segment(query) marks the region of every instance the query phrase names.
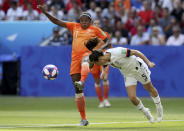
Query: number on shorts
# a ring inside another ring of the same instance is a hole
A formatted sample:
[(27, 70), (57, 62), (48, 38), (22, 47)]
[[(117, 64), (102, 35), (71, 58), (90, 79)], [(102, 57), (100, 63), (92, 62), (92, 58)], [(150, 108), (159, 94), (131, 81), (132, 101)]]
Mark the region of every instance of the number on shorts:
[(144, 74), (141, 75), (146, 82), (148, 79), (146, 75)]

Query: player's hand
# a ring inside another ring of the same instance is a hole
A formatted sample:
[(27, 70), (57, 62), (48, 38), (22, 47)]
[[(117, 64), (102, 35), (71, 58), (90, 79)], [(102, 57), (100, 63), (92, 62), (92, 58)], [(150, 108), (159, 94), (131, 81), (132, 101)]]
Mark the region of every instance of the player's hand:
[(149, 62), (148, 65), (151, 69), (152, 68), (155, 66), (155, 63), (153, 62)]
[(38, 7), (44, 14), (45, 10), (45, 7), (42, 5), (37, 5), (37, 9)]

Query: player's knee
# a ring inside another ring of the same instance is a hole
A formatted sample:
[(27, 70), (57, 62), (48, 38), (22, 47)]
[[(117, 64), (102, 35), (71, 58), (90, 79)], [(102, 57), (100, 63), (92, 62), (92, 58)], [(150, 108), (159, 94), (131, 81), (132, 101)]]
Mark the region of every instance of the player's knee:
[(104, 86), (109, 85), (109, 81), (107, 80), (103, 80), (103, 84)]
[(153, 92), (155, 90), (153, 89), (155, 88), (151, 87), (147, 89), (148, 91), (149, 92)]
[(95, 79), (95, 84), (100, 85), (100, 79)]
[(94, 83), (96, 83), (96, 84), (100, 85), (100, 81), (98, 81)]
[(101, 87), (100, 82), (98, 83), (95, 82), (95, 88), (100, 88)]
[(154, 88), (152, 84), (148, 84), (144, 85), (144, 88), (149, 92), (153, 92), (154, 90)]

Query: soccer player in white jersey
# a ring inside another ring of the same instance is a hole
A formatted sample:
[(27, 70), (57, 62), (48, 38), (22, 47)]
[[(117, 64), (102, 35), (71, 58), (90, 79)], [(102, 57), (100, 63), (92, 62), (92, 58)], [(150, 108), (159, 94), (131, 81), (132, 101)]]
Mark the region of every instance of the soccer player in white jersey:
[[(120, 70), (120, 71), (124, 76), (125, 86), (127, 90), (128, 96), (131, 101), (147, 118), (151, 123), (154, 123), (154, 119), (149, 109), (145, 107), (141, 101), (136, 95), (136, 89), (137, 81), (139, 81), (143, 86), (150, 94), (156, 106), (157, 112), (157, 122), (161, 122), (163, 118), (163, 109), (159, 95), (157, 90), (152, 84), (150, 77), (151, 72), (148, 68), (148, 65), (151, 69), (152, 68), (156, 65), (154, 63), (149, 61), (145, 55), (139, 51), (121, 47), (116, 47), (118, 48), (112, 48), (107, 50), (103, 53), (102, 51), (98, 50), (92, 51), (92, 52), (89, 56), (89, 60), (94, 63), (98, 65), (103, 65), (103, 69), (101, 75), (102, 80), (105, 75), (105, 65), (110, 65)], [(91, 44), (92, 45), (96, 43), (87, 43), (90, 45)]]

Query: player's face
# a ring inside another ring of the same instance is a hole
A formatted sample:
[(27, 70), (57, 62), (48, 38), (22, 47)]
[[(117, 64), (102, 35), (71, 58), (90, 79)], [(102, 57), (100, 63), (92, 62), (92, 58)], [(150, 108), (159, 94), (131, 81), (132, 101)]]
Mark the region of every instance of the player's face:
[(89, 17), (85, 16), (82, 16), (80, 19), (80, 23), (82, 28), (85, 29), (89, 27), (91, 23), (91, 19), (90, 21)]
[(107, 60), (104, 56), (100, 56), (97, 62), (95, 62), (95, 64), (100, 66), (106, 64)]
[(101, 25), (99, 20), (95, 20), (93, 24), (95, 26), (99, 27), (99, 29)]

